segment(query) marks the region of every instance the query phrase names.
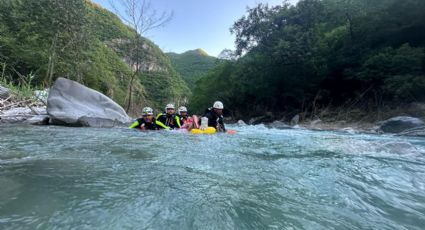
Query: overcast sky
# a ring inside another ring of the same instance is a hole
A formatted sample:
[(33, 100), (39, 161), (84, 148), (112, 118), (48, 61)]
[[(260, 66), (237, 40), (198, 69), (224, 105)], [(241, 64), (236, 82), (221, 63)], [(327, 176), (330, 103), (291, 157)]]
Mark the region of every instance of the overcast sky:
[[(164, 27), (153, 30), (143, 36), (147, 37), (160, 47), (165, 52), (172, 52), (181, 53), (190, 50), (200, 48), (206, 51), (210, 56), (216, 56), (224, 49), (234, 49), (234, 42), (235, 38), (231, 35), (229, 30), (235, 21), (242, 17), (246, 12), (247, 7), (253, 8), (259, 3), (267, 3), (270, 5), (277, 5), (282, 4), (283, 0), (152, 0), (152, 5), (158, 12), (171, 11), (174, 13), (173, 19)], [(92, 0), (106, 8), (111, 9), (107, 0)], [(292, 4), (299, 0), (290, 0)]]

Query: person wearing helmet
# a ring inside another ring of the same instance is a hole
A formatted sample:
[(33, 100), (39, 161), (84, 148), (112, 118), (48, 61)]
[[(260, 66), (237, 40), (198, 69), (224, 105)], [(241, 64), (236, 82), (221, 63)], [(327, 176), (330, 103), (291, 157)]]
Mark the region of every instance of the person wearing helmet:
[(143, 130), (157, 130), (160, 128), (156, 125), (156, 121), (153, 113), (153, 109), (149, 107), (144, 107), (142, 111), (142, 118), (138, 118), (129, 128), (135, 128)]
[(175, 114), (175, 109), (174, 104), (167, 104), (167, 105), (165, 108), (166, 112), (158, 114), (156, 118), (156, 123), (160, 128), (169, 130), (173, 129), (177, 129), (181, 127), (180, 121), (180, 117), (179, 116)]
[(185, 106), (181, 106), (178, 110), (178, 114), (180, 118), (181, 129), (186, 129), (189, 131), (194, 128), (199, 128), (198, 123), (198, 118), (196, 115), (190, 116), (189, 116), (187, 108)]
[[(212, 127), (216, 128), (217, 132), (226, 132), (226, 131), (223, 119), (223, 112), (224, 106), (222, 102), (220, 101), (215, 101), (212, 108), (208, 108), (205, 112), (201, 120), (201, 127), (206, 127), (204, 126)], [(202, 124), (202, 122), (206, 122), (206, 119), (208, 125)]]

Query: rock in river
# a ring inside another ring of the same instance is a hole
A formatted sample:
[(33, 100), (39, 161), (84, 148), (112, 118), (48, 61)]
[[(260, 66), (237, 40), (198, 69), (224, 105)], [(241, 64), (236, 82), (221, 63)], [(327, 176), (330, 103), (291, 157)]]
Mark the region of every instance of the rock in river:
[(398, 116), (400, 117), (395, 117), (387, 120), (382, 123), (379, 128), (382, 131), (386, 133), (398, 133), (414, 128), (420, 127), (425, 125), (425, 124), (421, 119), (412, 117), (404, 116)]
[(91, 89), (71, 80), (63, 78), (58, 78), (51, 89), (47, 101), (47, 111), (50, 117), (51, 124), (71, 126), (109, 127), (118, 126), (127, 123), (131, 120), (122, 107), (120, 106), (111, 99), (97, 91)]

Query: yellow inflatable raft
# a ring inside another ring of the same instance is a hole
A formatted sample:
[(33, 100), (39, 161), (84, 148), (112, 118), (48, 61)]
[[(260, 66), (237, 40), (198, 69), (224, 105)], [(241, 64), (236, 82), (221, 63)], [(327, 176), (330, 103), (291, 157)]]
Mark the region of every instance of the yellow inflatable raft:
[(208, 127), (208, 128), (204, 130), (196, 129), (192, 129), (191, 132), (193, 134), (214, 134), (216, 133), (216, 129), (213, 127)]

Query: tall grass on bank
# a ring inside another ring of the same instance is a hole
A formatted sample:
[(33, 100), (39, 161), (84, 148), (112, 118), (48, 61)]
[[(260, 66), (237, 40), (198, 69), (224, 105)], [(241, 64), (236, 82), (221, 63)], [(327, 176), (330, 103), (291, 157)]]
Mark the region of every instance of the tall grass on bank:
[(18, 82), (13, 82), (11, 76), (7, 75), (6, 74), (6, 70), (7, 66), (6, 63), (2, 63), (1, 66), (1, 72), (0, 85), (9, 89), (12, 96), (11, 99), (15, 101), (28, 101), (29, 103), (34, 102), (38, 101), (37, 100), (34, 96), (34, 91), (39, 89), (39, 88), (32, 85), (31, 83), (35, 76), (33, 73), (31, 73), (25, 76), (21, 74), (14, 70), (14, 71), (19, 78)]

